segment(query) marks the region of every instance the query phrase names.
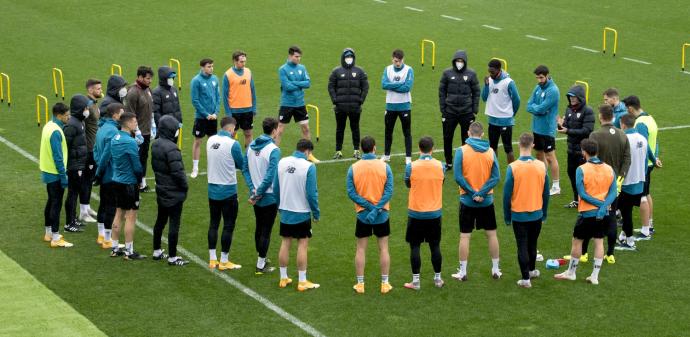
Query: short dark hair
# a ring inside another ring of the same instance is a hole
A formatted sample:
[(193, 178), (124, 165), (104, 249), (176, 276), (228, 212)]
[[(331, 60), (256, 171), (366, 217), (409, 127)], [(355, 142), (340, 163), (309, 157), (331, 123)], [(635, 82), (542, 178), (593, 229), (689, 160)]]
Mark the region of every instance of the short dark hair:
[(434, 144), (432, 137), (428, 136), (423, 136), (419, 141), (418, 145), (421, 152), (424, 153), (428, 153), (432, 151)]
[(627, 97), (622, 100), (626, 107), (631, 107), (636, 110), (638, 110), (641, 108), (641, 104), (639, 99), (637, 96), (633, 95)]
[(469, 130), (470, 135), (477, 137), (481, 136), (483, 133), (483, 127), (481, 123), (477, 121), (475, 121), (470, 125)]
[(296, 45), (293, 45), (289, 47), (288, 52), (289, 55), (294, 55), (296, 53), (302, 54), (302, 51), (300, 47)]
[(137, 69), (137, 77), (145, 77), (148, 75), (149, 75), (153, 76), (154, 74), (152, 68), (148, 66), (139, 66)]
[(302, 152), (304, 152), (308, 150), (311, 151), (313, 151), (314, 147), (312, 142), (310, 141), (312, 140), (305, 139), (301, 139), (297, 142), (296, 146), (296, 150)]
[(540, 65), (535, 68), (534, 73), (536, 75), (542, 75), (546, 76), (549, 74), (549, 70), (547, 66), (543, 65)]
[(596, 156), (598, 152), (598, 144), (596, 140), (586, 138), (581, 141), (580, 145), (582, 150), (590, 156)]
[(604, 95), (608, 97), (619, 97), (619, 93), (617, 89), (615, 88), (608, 88), (603, 92), (603, 96)]
[(241, 56), (245, 56), (246, 57), (247, 55), (244, 51), (240, 50), (236, 50), (238, 51), (233, 52), (232, 57), (233, 61), (238, 61)]
[(230, 116), (225, 116), (227, 117), (223, 117), (220, 122), (221, 128), (223, 128), (228, 125), (230, 124), (235, 125), (237, 125), (236, 119)]
[(136, 115), (134, 113), (130, 112), (125, 112), (120, 115), (119, 125), (123, 125), (128, 122), (132, 119), (136, 119)]
[(66, 114), (64, 113), (69, 112), (70, 108), (65, 104), (61, 102), (57, 102), (52, 108), (52, 112), (54, 116)]
[(608, 104), (601, 104), (598, 109), (601, 119), (607, 121), (612, 121), (614, 116), (613, 115), (613, 108)]
[(403, 50), (399, 49), (395, 49), (392, 53), (392, 56), (393, 58), (402, 59), (404, 58), (404, 54)]
[(279, 121), (275, 118), (271, 117), (267, 117), (263, 120), (262, 125), (262, 127), (264, 134), (270, 135), (272, 132), (278, 128)]
[(212, 64), (215, 62), (212, 59), (208, 58), (203, 58), (199, 63), (201, 67), (205, 67), (208, 64)]
[(100, 80), (96, 79), (89, 79), (86, 81), (85, 88), (87, 89), (95, 85), (103, 83)]
[(112, 103), (107, 106), (107, 107), (102, 116), (105, 117), (112, 118), (115, 114), (124, 109), (124, 105), (120, 103)]
[(369, 153), (373, 152), (376, 143), (374, 138), (370, 136), (366, 136), (360, 140), (360, 145), (361, 148), (364, 153)]
[(502, 67), (502, 63), (497, 59), (491, 59), (488, 64), (488, 67), (498, 69), (500, 70)]
[(519, 147), (522, 148), (526, 149), (533, 145), (534, 141), (534, 137), (532, 133), (530, 132), (525, 132), (520, 135), (519, 140)]
[(625, 114), (620, 118), (620, 122), (621, 126), (625, 125), (627, 129), (628, 128), (633, 128), (635, 123), (635, 117), (630, 114)]

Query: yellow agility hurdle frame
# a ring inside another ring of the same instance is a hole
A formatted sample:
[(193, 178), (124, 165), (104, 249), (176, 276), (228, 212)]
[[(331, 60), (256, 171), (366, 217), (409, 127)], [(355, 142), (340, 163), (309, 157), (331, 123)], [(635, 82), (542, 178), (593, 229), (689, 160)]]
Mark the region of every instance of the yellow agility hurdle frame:
[(54, 89), (55, 96), (57, 99), (58, 95), (58, 88), (57, 75), (55, 74), (59, 74), (60, 80), (60, 85), (62, 97), (63, 102), (65, 98), (64, 82), (64, 78), (62, 70), (58, 68), (52, 68), (53, 85)]
[(181, 64), (179, 60), (174, 58), (170, 58), (168, 61), (169, 66), (172, 67), (174, 62), (177, 66), (177, 73), (176, 71), (178, 86), (178, 90), (182, 90), (182, 83), (181, 68)]
[(49, 119), (48, 112), (48, 100), (45, 96), (41, 95), (37, 95), (36, 98), (36, 116), (37, 126), (40, 127), (41, 125), (41, 100), (44, 104), (45, 118), (45, 121), (46, 125)]
[(179, 129), (179, 134), (177, 143), (178, 147), (180, 150), (181, 152), (182, 148), (183, 130), (181, 126)]
[(618, 33), (617, 30), (609, 27), (604, 27), (603, 32), (603, 44), (602, 51), (605, 55), (606, 51), (607, 43), (606, 44), (607, 33), (608, 31), (613, 32), (614, 36), (613, 55), (614, 58), (616, 56), (617, 48)]
[(435, 69), (436, 51), (436, 44), (434, 41), (427, 39), (422, 39), (421, 42), (421, 66), (424, 66), (425, 58), (425, 47), (426, 43), (431, 44), (432, 50), (432, 70)]
[(117, 64), (111, 64), (111, 69), (110, 74), (113, 75), (115, 74), (115, 69), (119, 70), (118, 71), (118, 75), (121, 76), (122, 76), (122, 69), (121, 65)]
[(316, 114), (316, 138), (317, 142), (319, 142), (320, 136), (320, 112), (319, 108), (315, 105), (311, 104), (307, 104), (306, 107), (307, 111), (309, 111), (311, 109), (315, 110)]
[(586, 93), (585, 97), (588, 103), (589, 101), (589, 97), (590, 87), (588, 83), (588, 82), (577, 80), (575, 82), (576, 85), (582, 84), (585, 88)]
[(5, 79), (7, 84), (7, 97), (8, 107), (11, 107), (11, 83), (9, 75), (5, 73), (0, 73), (0, 103), (4, 102), (5, 96), (4, 94), (3, 79)]
[(503, 64), (503, 70), (507, 72), (508, 70), (508, 64), (506, 60), (501, 58), (500, 58), (495, 57), (491, 58), (499, 61)]
[(686, 57), (686, 48), (689, 47), (690, 47), (690, 43), (684, 43), (682, 47), (682, 51), (681, 56), (682, 57), (681, 64), (681, 68), (683, 72), (685, 71)]

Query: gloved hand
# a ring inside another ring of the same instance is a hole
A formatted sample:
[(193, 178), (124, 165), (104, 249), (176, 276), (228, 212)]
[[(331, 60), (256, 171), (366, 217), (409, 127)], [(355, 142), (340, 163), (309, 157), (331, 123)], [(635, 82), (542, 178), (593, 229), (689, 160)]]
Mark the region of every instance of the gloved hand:
[(60, 180), (61, 186), (63, 189), (68, 187), (68, 179), (66, 175), (67, 174), (62, 174), (58, 177), (60, 177)]
[(142, 134), (140, 130), (137, 128), (135, 131), (135, 140), (138, 146), (142, 145), (144, 143), (144, 139)]

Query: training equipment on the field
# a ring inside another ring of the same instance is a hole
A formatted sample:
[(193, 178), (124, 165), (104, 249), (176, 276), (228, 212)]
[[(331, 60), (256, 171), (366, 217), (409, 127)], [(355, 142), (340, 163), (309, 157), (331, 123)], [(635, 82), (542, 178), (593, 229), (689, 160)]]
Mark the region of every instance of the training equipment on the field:
[(115, 75), (115, 69), (119, 70), (118, 71), (118, 75), (121, 76), (122, 76), (122, 69), (121, 65), (117, 64), (111, 64), (111, 69), (110, 73), (111, 75)]
[(436, 43), (433, 41), (428, 39), (424, 39), (422, 40), (421, 41), (421, 66), (424, 66), (425, 58), (425, 46), (427, 43), (431, 45), (432, 51), (431, 61), (432, 63), (432, 70), (435, 69), (436, 51)]
[(37, 95), (36, 98), (36, 116), (37, 126), (40, 127), (41, 125), (41, 102), (43, 102), (43, 105), (45, 113), (45, 123), (47, 123), (49, 119), (48, 112), (48, 100), (45, 96), (41, 95)]
[(502, 64), (503, 70), (507, 72), (508, 70), (508, 65), (507, 60), (501, 58), (493, 57), (491, 58), (500, 61)]
[(690, 43), (684, 43), (682, 47), (682, 53), (681, 58), (682, 56), (681, 65), (681, 71), (685, 72), (686, 56), (686, 48), (689, 47), (690, 47)]
[(613, 50), (613, 54), (614, 58), (616, 56), (617, 48), (618, 34), (617, 30), (609, 27), (604, 27), (603, 32), (603, 44), (602, 51), (605, 55), (607, 45), (606, 40), (607, 36), (607, 32), (612, 32), (614, 37)]
[(316, 116), (316, 138), (317, 142), (319, 142), (320, 134), (320, 113), (319, 108), (315, 105), (311, 104), (307, 104), (306, 107), (307, 113), (311, 109), (315, 110)]
[(546, 262), (546, 269), (555, 269), (555, 270), (559, 269), (560, 265), (558, 261), (559, 260), (552, 259), (548, 259)]
[(577, 80), (575, 82), (576, 85), (583, 85), (585, 89), (585, 97), (587, 102), (589, 102), (589, 97), (590, 87), (588, 83), (588, 82)]
[(5, 96), (5, 92), (3, 84), (3, 81), (6, 81), (6, 92), (8, 107), (11, 107), (11, 83), (9, 75), (5, 73), (0, 73), (0, 103), (4, 102)]
[(181, 126), (179, 129), (178, 139), (177, 144), (180, 151), (182, 150), (182, 146), (183, 130)]
[(57, 68), (52, 68), (53, 86), (56, 99), (58, 96), (58, 86), (57, 75), (59, 75), (61, 92), (63, 101), (65, 100), (64, 79), (63, 73), (61, 69)]
[(182, 88), (181, 66), (181, 65), (179, 60), (174, 58), (170, 58), (168, 61), (169, 66), (172, 68), (174, 63), (175, 65), (176, 63), (177, 69), (176, 75), (177, 79), (178, 85), (178, 90), (181, 90)]

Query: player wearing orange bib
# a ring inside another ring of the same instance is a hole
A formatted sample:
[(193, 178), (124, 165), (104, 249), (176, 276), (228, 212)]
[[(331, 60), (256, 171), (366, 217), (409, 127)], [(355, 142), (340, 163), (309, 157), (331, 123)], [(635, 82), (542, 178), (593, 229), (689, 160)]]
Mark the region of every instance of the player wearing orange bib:
[(234, 132), (239, 128), (243, 130), (245, 147), (249, 145), (252, 141), (253, 118), (256, 114), (256, 93), (252, 73), (250, 69), (245, 67), (247, 56), (245, 52), (240, 50), (234, 52), (232, 56), (234, 65), (224, 73), (222, 88), (222, 97), (225, 109), (226, 116), (234, 117), (237, 122)]

